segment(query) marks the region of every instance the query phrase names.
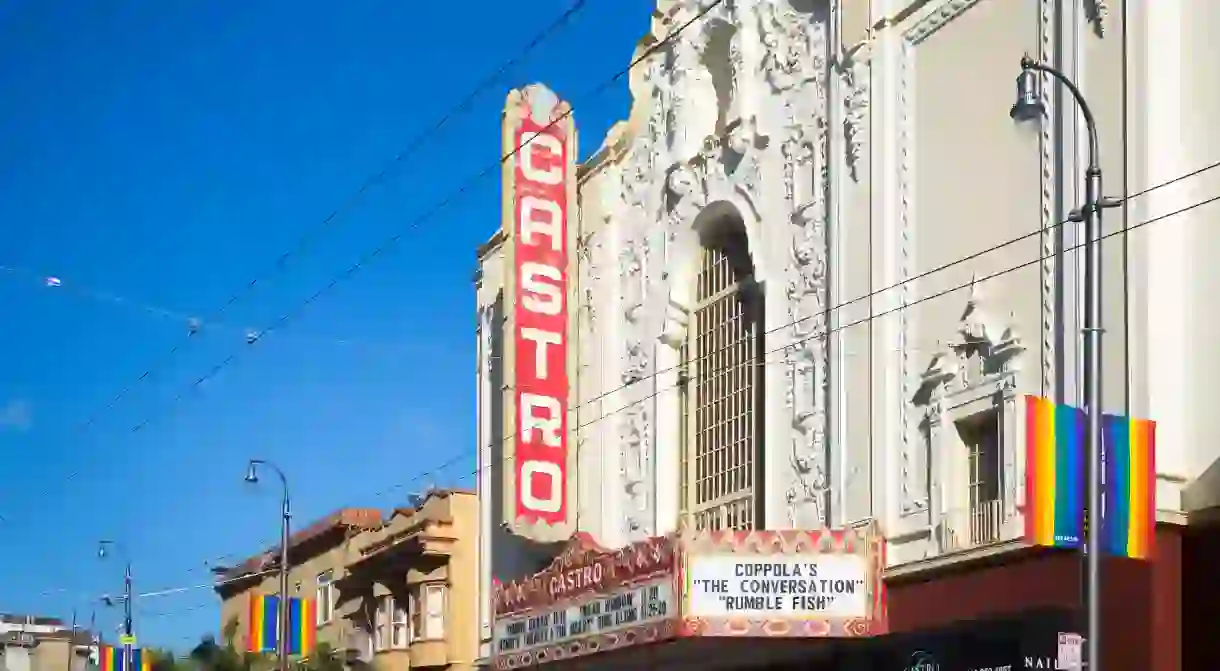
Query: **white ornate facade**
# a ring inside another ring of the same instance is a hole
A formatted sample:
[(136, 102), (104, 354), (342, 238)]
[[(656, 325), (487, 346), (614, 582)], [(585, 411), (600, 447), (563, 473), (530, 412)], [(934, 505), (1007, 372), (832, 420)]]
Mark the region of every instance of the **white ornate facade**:
[[(1108, 195), (1118, 198), (1220, 160), (1220, 134), (1200, 121), (1220, 113), (1220, 59), (1189, 65), (1183, 39), (1207, 49), (1207, 26), (1220, 29), (1220, 6), (1186, 0), (879, 0), (851, 3), (828, 0), (724, 0), (702, 18), (694, 18), (712, 0), (661, 0), (639, 54), (651, 51), (632, 72), (633, 109), (581, 169), (581, 218), (571, 235), (579, 261), (574, 296), (573, 444), (578, 448), (579, 525), (610, 547), (673, 530), (688, 510), (683, 473), (692, 445), (690, 344), (704, 225), (730, 219), (744, 230), (763, 310), (759, 406), (758, 527), (807, 528), (879, 519), (890, 540), (890, 563), (901, 571), (1018, 544), (1024, 473), (1020, 395), (1032, 392), (1079, 404), (1076, 351), (1080, 324), (1080, 230), (1066, 218), (1082, 197), (1076, 181), (1088, 158), (1078, 111), (1047, 76), (1042, 79), (1043, 124), (1019, 127), (1007, 117), (1022, 53), (1053, 63), (1080, 83), (1098, 116)], [(1185, 356), (1189, 305), (1207, 313), (1198, 283), (1220, 281), (1214, 262), (1186, 277), (1178, 264), (1218, 234), (1195, 233), (1207, 209), (1185, 212), (1166, 234), (1152, 226), (1105, 243), (1105, 405), (1161, 421), (1159, 499), (1162, 520), (1182, 521), (1181, 489), (1219, 456), (1217, 448), (1187, 448), (1187, 436), (1213, 446), (1220, 422), (1190, 409), (1189, 393), (1202, 393), (1220, 371), (1220, 355)], [(1108, 233), (1220, 193), (1220, 168), (1106, 212)], [(495, 240), (483, 253), (482, 295), (494, 295)], [(981, 422), (995, 425), (994, 450), (983, 458), (974, 433)], [(1211, 111), (1194, 119), (1182, 101)]]

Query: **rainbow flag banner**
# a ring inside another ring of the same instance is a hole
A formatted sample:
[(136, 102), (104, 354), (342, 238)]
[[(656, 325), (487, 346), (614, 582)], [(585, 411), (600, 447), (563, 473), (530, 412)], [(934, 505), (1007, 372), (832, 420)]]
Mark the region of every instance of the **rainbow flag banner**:
[[(1080, 547), (1086, 535), (1085, 458), (1085, 415), (1079, 408), (1054, 403), (1042, 397), (1026, 396), (1026, 541), (1032, 544), (1055, 547)], [(1100, 542), (1104, 553), (1138, 559), (1150, 559), (1154, 547), (1155, 527), (1155, 421), (1105, 414), (1102, 418), (1103, 461)]]
[(1084, 414), (1076, 407), (1056, 404), (1045, 397), (1025, 396), (1026, 469), (1025, 538), (1029, 544), (1057, 547), (1079, 547), (1084, 535), (1084, 439), (1085, 429)]
[(250, 600), (247, 627), (247, 651), (255, 653), (272, 652), (276, 651), (278, 644), (278, 617), (279, 599), (278, 595), (252, 593)]
[[(254, 653), (276, 652), (278, 645), (278, 630), (279, 596), (272, 594), (253, 594), (250, 599), (250, 604), (247, 631), (247, 650)], [(313, 599), (289, 598), (288, 604), (289, 629), (287, 642), (289, 654), (307, 656), (316, 648), (316, 603)]]
[[(122, 647), (103, 645), (99, 651), (99, 671), (124, 671), (124, 656)], [(151, 655), (145, 655), (143, 650), (135, 647), (132, 651), (133, 668), (137, 671), (151, 671)]]
[(289, 654), (307, 656), (311, 654), (316, 647), (317, 623), (316, 601), (312, 599), (292, 598), (289, 601), (289, 631), (288, 648)]
[(1125, 416), (1103, 415), (1104, 469), (1101, 544), (1105, 553), (1137, 559), (1150, 559), (1154, 548), (1155, 528), (1155, 422), (1151, 420), (1132, 419)]

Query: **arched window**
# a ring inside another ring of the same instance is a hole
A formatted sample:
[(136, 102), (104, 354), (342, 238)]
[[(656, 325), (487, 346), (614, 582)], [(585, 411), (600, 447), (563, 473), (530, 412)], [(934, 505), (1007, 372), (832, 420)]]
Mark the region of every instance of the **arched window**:
[(745, 231), (740, 219), (730, 218), (717, 221), (701, 234), (701, 250), (695, 290), (695, 302), (688, 334), (683, 409), (685, 417), (684, 460), (682, 471), (682, 493), (686, 522), (697, 529), (752, 529), (761, 526), (764, 351), (762, 290), (756, 283)]

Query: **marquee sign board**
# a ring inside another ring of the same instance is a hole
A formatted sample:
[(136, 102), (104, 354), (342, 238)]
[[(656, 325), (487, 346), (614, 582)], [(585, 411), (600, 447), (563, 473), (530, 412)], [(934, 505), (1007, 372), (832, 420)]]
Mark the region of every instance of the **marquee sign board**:
[(884, 542), (873, 525), (863, 529), (808, 531), (702, 532), (683, 542), (683, 636), (840, 637), (870, 636), (885, 631), (884, 589), (881, 574), (884, 563)]
[(569, 300), (572, 293), (568, 279), (572, 276), (576, 186), (576, 136), (570, 106), (543, 85), (535, 84), (510, 92), (503, 115), (503, 195), (502, 226), (508, 235), (504, 281), (507, 309), (505, 348), (506, 380), (504, 469), (504, 522), (514, 534), (541, 542), (556, 542), (568, 538), (574, 529), (570, 521), (576, 498), (570, 475), (575, 465), (574, 450), (569, 450), (570, 406), (568, 345), (570, 328)]
[[(672, 576), (667, 576), (602, 594), (595, 595), (536, 613), (526, 613), (514, 618), (505, 618), (496, 622), (493, 646), (497, 655), (517, 654), (543, 651), (548, 647), (575, 643), (594, 636), (610, 642), (641, 626), (660, 625), (678, 614), (678, 605)], [(585, 646), (588, 652), (597, 651), (591, 646)]]
[(547, 569), (521, 581), (496, 586), (493, 652), (496, 669), (515, 669), (674, 637), (678, 632), (679, 602), (676, 586), (674, 541), (670, 538), (648, 539), (614, 551), (601, 548), (587, 534), (576, 534), (565, 551)]

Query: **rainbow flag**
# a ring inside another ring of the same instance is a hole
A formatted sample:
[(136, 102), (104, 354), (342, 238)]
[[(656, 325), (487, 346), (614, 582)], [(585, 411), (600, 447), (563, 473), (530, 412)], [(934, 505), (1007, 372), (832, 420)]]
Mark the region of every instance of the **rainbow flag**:
[(123, 665), (122, 648), (117, 649), (111, 646), (102, 645), (99, 651), (99, 667), (100, 671), (119, 671)]
[[(123, 647), (102, 645), (99, 651), (99, 671), (124, 671), (124, 663)], [(151, 671), (151, 655), (144, 655), (141, 648), (133, 648), (132, 653), (133, 668), (139, 671)]]
[(289, 598), (289, 629), (288, 650), (289, 654), (307, 656), (316, 648), (316, 613), (316, 601), (312, 599), (296, 598)]
[(253, 593), (250, 597), (249, 612), (247, 627), (247, 650), (254, 653), (271, 652), (276, 651), (278, 644), (278, 617), (279, 599), (278, 595)]
[(1151, 420), (1133, 419), (1125, 416), (1104, 415), (1102, 432), (1104, 449), (1103, 512), (1100, 542), (1105, 553), (1137, 559), (1150, 559), (1154, 547), (1155, 529), (1155, 422)]
[(1083, 412), (1075, 407), (1056, 404), (1046, 398), (1026, 395), (1026, 461), (1025, 538), (1031, 544), (1056, 547), (1079, 547), (1084, 535), (1084, 448), (1085, 420)]

